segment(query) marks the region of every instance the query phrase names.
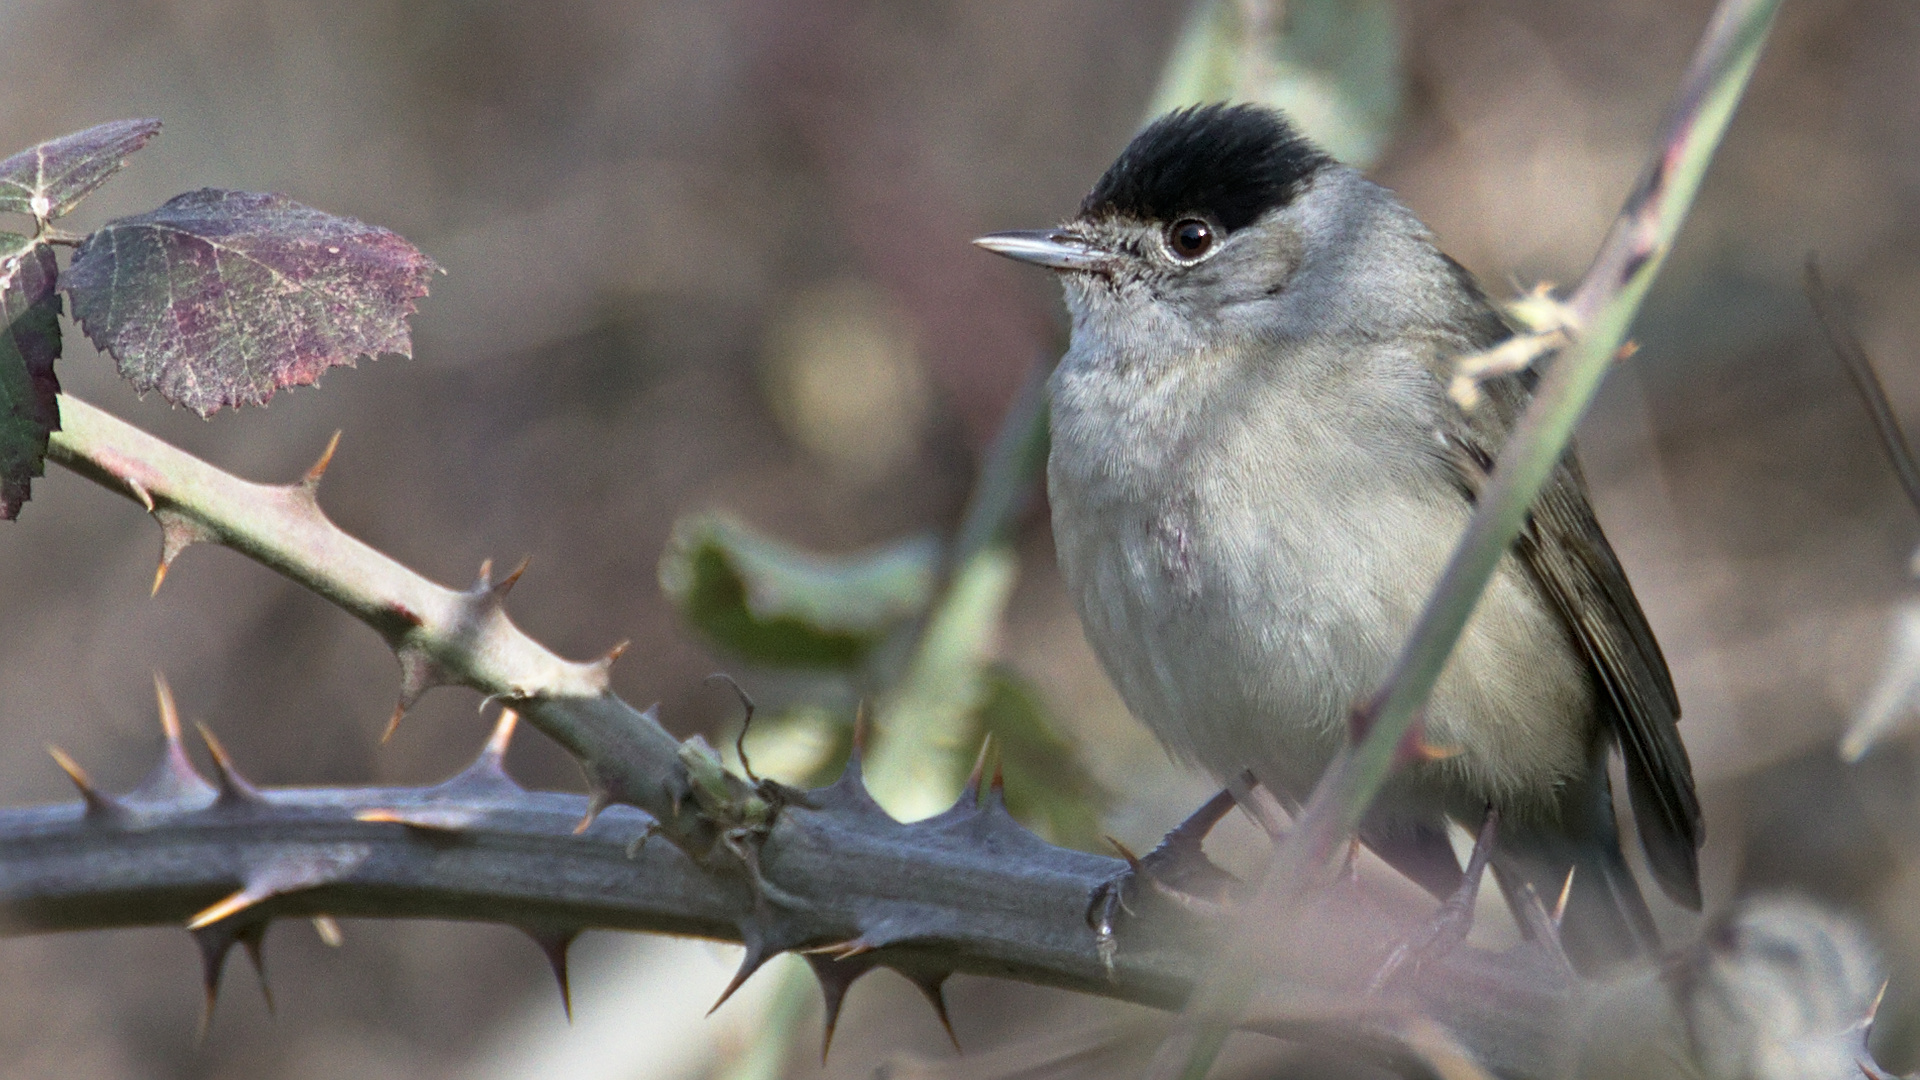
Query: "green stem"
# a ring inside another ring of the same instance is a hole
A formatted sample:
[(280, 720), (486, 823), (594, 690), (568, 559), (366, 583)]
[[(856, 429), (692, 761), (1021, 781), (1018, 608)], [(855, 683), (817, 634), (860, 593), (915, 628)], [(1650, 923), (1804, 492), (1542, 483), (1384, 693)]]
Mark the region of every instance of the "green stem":
[[(710, 846), (716, 824), (701, 813), (679, 813), (691, 792), (679, 744), (649, 713), (636, 710), (607, 690), (609, 658), (584, 664), (560, 658), (515, 626), (503, 610), (504, 588), (451, 589), (438, 585), (340, 529), (323, 514), (315, 497), (326, 458), (302, 481), (276, 486), (243, 481), (73, 396), (59, 397), (61, 427), (50, 440), (47, 458), (145, 506), (164, 528), (162, 570), (178, 551), (193, 542), (216, 542), (254, 559), (335, 604), (377, 631), (399, 655), (409, 684), (402, 701), (432, 685), (457, 684), (516, 703), (527, 720), (578, 757), (599, 800), (630, 803), (656, 816), (668, 837), (698, 853)], [(744, 782), (727, 777), (728, 797), (745, 804), (753, 799)]]

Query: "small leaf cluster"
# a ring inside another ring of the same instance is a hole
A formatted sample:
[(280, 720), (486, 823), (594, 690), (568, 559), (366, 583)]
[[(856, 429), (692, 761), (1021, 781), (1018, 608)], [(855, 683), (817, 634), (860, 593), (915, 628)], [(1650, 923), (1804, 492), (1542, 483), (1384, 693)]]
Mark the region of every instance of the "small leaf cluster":
[[(411, 354), (407, 320), (437, 266), (413, 245), (389, 230), (314, 210), (281, 195), (206, 189), (182, 194), (149, 213), (116, 219), (87, 236), (67, 234), (53, 225), (114, 174), (161, 129), (158, 120), (125, 120), (100, 125), (37, 145), (0, 162), (0, 211), (31, 217), (31, 234), (0, 231), (0, 519), (13, 519), (29, 496), (31, 479), (42, 474), (49, 436), (59, 428), (57, 361), (61, 354), (61, 291), (71, 299), (73, 316), (94, 344), (114, 357), (122, 378), (205, 417), (224, 406), (264, 403), (278, 388), (314, 383), (326, 368), (386, 353)], [(75, 249), (63, 275), (54, 256), (55, 244)]]

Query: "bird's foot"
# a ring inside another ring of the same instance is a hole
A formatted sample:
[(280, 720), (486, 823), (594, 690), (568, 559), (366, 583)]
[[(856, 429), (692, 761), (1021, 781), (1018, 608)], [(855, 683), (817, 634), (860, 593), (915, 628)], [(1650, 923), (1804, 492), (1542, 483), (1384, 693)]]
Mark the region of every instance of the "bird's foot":
[(1473, 925), (1475, 903), (1497, 838), (1499, 814), (1496, 808), (1488, 806), (1461, 884), (1424, 926), (1397, 944), (1369, 981), (1367, 994), (1379, 994), (1399, 973), (1416, 971), (1425, 964), (1445, 957), (1465, 940)]
[(1224, 789), (1175, 828), (1143, 858), (1109, 838), (1129, 865), (1095, 887), (1091, 892), (1085, 919), (1093, 930), (1103, 962), (1110, 968), (1116, 944), (1115, 927), (1122, 913), (1133, 914), (1132, 902), (1143, 888), (1187, 908), (1213, 909), (1222, 905), (1228, 891), (1240, 881), (1208, 859), (1201, 846), (1208, 832), (1237, 804), (1232, 792)]

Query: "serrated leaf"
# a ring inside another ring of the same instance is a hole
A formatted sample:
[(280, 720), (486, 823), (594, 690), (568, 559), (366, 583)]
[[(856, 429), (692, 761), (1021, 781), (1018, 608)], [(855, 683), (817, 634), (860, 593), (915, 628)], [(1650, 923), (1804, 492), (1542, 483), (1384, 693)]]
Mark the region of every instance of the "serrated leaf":
[(683, 616), (716, 646), (748, 662), (777, 667), (848, 668), (857, 664), (888, 630), (924, 610), (933, 588), (938, 548), (931, 538), (917, 538), (852, 557), (828, 557), (806, 552), (761, 535), (722, 516), (698, 515), (677, 521), (659, 567), (661, 585)]
[(65, 214), (124, 165), (127, 157), (144, 146), (162, 127), (155, 118), (111, 122), (42, 143), (0, 162), (0, 211), (30, 214), (44, 223)]
[(0, 233), (0, 337), (0, 519), (13, 519), (30, 496), (30, 478), (42, 475), (50, 432), (59, 428), (57, 397), (59, 387), (53, 366), (61, 351), (56, 261), (50, 248), (21, 236)]
[(314, 210), (281, 195), (205, 189), (177, 196), (156, 211), (111, 222), (88, 238), (70, 263), (64, 284), (80, 323), (94, 344), (117, 358), (121, 374), (140, 391), (156, 389), (168, 400), (206, 416), (223, 406), (264, 403), (278, 388), (314, 383), (328, 366), (353, 365), (360, 356), (412, 353), (407, 321), (437, 266), (409, 242), (388, 230)]
[(1051, 717), (1040, 692), (1015, 671), (1002, 665), (989, 665), (984, 674), (985, 694), (976, 712), (981, 730), (992, 736), (999, 751), (1006, 778), (1005, 793), (1009, 811), (1032, 830), (1056, 844), (1092, 849), (1101, 846), (1101, 814), (1111, 797), (1081, 761), (1075, 747)]

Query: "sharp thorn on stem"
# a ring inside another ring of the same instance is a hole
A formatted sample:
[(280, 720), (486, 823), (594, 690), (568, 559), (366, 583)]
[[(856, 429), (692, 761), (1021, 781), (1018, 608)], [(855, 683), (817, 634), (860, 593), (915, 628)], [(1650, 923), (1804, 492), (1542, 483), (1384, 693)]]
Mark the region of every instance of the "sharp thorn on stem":
[(979, 806), (981, 798), (981, 790), (985, 777), (986, 764), (993, 746), (993, 736), (991, 731), (983, 736), (980, 748), (960, 796), (960, 801), (965, 803), (970, 808)]
[(198, 723), (197, 729), (213, 760), (219, 792), (219, 802), (226, 804), (253, 803), (264, 803), (265, 799), (255, 787), (238, 773), (227, 750), (205, 723)]
[(504, 599), (528, 568), (532, 557), (530, 553), (524, 557), (507, 576), (498, 583), (492, 586), (491, 591), (496, 598)]
[(504, 758), (517, 728), (519, 716), (516, 710), (503, 706), (491, 734), (481, 753), (481, 758), (489, 761), (497, 768), (503, 766)]
[(275, 1014), (276, 1008), (264, 964), (264, 937), (270, 923), (266, 919), (240, 929), (235, 935), (244, 948), (254, 969), (268, 1013)]
[(1577, 865), (1569, 868), (1561, 889), (1550, 915), (1550, 923), (1554, 930), (1558, 932), (1562, 924), (1570, 898), (1571, 889), (1577, 869)]
[(100, 820), (110, 818), (118, 814), (122, 808), (113, 798), (99, 791), (83, 768), (69, 755), (56, 745), (48, 744), (47, 750), (58, 765), (79, 791), (85, 806), (84, 815), (86, 819)]
[(556, 981), (561, 998), (564, 1013), (569, 1023), (573, 1022), (568, 956), (571, 943), (579, 934), (578, 929), (559, 929), (543, 927), (521, 927), (522, 931), (540, 948), (547, 961)]
[(311, 494), (317, 489), (329, 466), (341, 439), (342, 430), (336, 429), (319, 457), (303, 476), (300, 482), (301, 487)]
[(929, 1002), (953, 1046), (957, 1053), (963, 1050), (953, 1027), (944, 993), (944, 985), (950, 973), (943, 972), (936, 975), (926, 976), (909, 976), (910, 980), (918, 987)]
[(612, 802), (611, 795), (604, 788), (596, 787), (590, 791), (588, 805), (584, 814), (573, 830), (574, 835), (583, 834), (591, 827), (598, 816)]
[(756, 944), (749, 944), (737, 971), (708, 1012), (709, 1017), (729, 1000), (740, 987), (770, 958), (771, 954)]

